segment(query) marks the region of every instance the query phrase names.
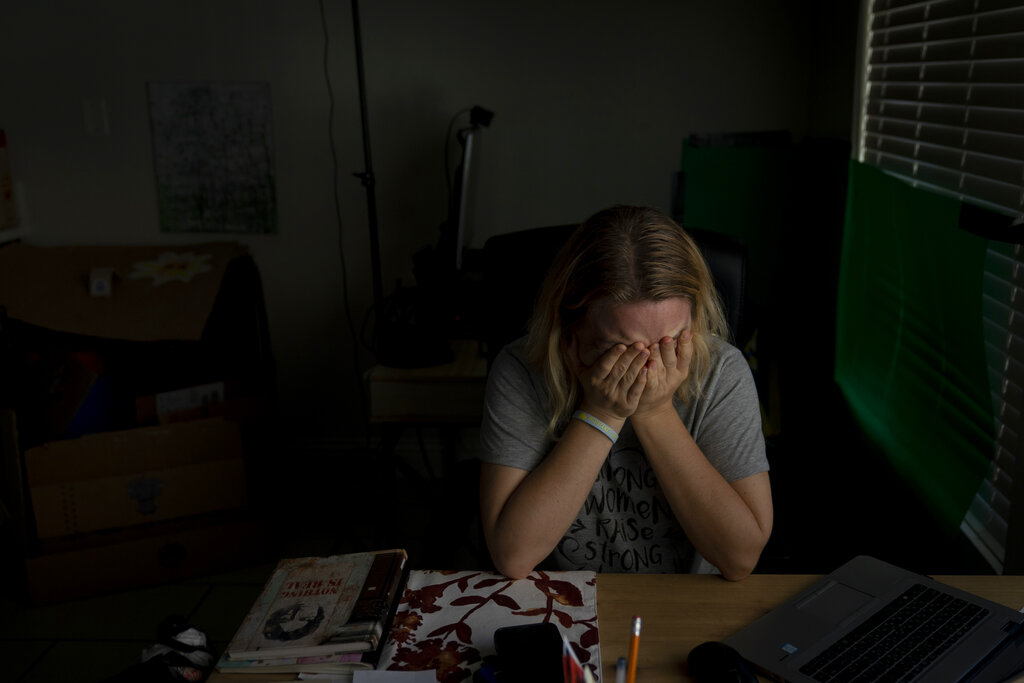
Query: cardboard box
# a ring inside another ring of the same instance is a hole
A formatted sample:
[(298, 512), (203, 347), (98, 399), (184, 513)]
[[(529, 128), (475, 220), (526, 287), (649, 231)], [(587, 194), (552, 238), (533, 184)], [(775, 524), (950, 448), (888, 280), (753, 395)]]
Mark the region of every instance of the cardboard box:
[(219, 510), (244, 507), (247, 502), (240, 426), (236, 423), (217, 418), (84, 436), (79, 438), (48, 443), (25, 452), (25, 465), (38, 538), (44, 538), (154, 522)]
[[(44, 247), (18, 243), (0, 248), (0, 305), (4, 305), (10, 318), (51, 330), (108, 339), (135, 341), (181, 340), (201, 340), (230, 267), (247, 255), (247, 248), (237, 243), (218, 243), (172, 246), (142, 246)], [(115, 276), (110, 296), (98, 297), (90, 295), (90, 273), (97, 267), (110, 268)], [(256, 297), (262, 308), (262, 295), (255, 275), (249, 275), (244, 297), (236, 297), (234, 304)]]
[[(10, 363), (24, 369), (7, 393), (19, 396), (19, 418), (23, 449), (61, 439), (136, 427), (137, 398), (152, 397), (153, 406), (143, 406), (144, 425), (219, 415), (206, 393), (198, 396), (200, 406), (190, 405), (191, 396), (169, 390), (225, 383), (223, 400), (273, 394), (274, 368), (259, 272), (247, 248), (235, 242), (169, 246), (92, 246), (44, 247), (21, 244), (0, 245), (0, 306), (7, 314)], [(113, 288), (109, 297), (89, 296), (89, 274), (99, 267), (113, 269)], [(164, 405), (155, 406), (156, 395), (162, 393)]]
[[(274, 368), (258, 270), (246, 247), (236, 242), (183, 245), (42, 247), (16, 243), (0, 246), (0, 304), (8, 318), (6, 360), (20, 371), (6, 393), (19, 398), (18, 415), (0, 410), (0, 497), (10, 516), (0, 523), (0, 536), (15, 538), (15, 552), (0, 554), (1, 565), (27, 573), (34, 601), (45, 602), (176, 579), (222, 568), (260, 548), (253, 523), (222, 518), (245, 515), (248, 496), (242, 445), (260, 452), (265, 443), (240, 424), (255, 419), (248, 411), (272, 398)], [(214, 404), (165, 403), (158, 411), (154, 400), (150, 418), (165, 425), (137, 428), (135, 399), (175, 387), (200, 386), (221, 380), (239, 385), (239, 391)], [(57, 365), (33, 365), (52, 359)], [(105, 282), (97, 292), (97, 276)], [(239, 417), (230, 422), (217, 415)]]
[(30, 600), (35, 604), (49, 603), (135, 588), (225, 571), (265, 559), (265, 543), (261, 525), (251, 518), (238, 514), (227, 515), (215, 513), (189, 519), (128, 528), (111, 533), (89, 534), (75, 541), (44, 544), (44, 552), (24, 558)]

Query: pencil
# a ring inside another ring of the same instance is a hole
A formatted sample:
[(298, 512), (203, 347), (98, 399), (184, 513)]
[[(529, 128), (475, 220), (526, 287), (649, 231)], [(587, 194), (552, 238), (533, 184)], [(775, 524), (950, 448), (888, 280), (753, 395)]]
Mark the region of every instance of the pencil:
[(640, 616), (634, 616), (632, 626), (632, 635), (630, 641), (630, 646), (628, 655), (626, 683), (636, 683), (636, 674), (638, 655), (639, 640), (641, 625), (641, 620)]

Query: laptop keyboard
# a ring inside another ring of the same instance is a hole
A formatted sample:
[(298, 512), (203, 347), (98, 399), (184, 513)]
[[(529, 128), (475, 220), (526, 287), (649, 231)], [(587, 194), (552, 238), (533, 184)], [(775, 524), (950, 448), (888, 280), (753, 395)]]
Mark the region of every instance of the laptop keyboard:
[(921, 584), (916, 584), (891, 602), (871, 618), (844, 636), (801, 668), (801, 672), (817, 681), (828, 682), (911, 681), (935, 660), (962, 638), (987, 614), (988, 610)]

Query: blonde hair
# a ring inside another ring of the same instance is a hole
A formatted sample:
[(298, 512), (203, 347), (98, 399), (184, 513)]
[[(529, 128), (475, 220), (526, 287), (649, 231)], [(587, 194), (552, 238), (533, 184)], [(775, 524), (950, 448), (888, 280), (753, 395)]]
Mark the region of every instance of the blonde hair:
[(706, 262), (694, 240), (672, 220), (655, 209), (629, 206), (614, 206), (594, 214), (577, 228), (555, 258), (542, 287), (529, 329), (526, 350), (528, 360), (541, 369), (548, 390), (551, 418), (547, 430), (553, 437), (560, 433), (580, 399), (581, 390), (568, 354), (572, 336), (593, 303), (606, 300), (614, 304), (682, 298), (690, 302), (693, 352), (689, 374), (676, 394), (682, 401), (689, 401), (696, 397), (710, 369), (709, 336), (729, 338), (721, 302)]

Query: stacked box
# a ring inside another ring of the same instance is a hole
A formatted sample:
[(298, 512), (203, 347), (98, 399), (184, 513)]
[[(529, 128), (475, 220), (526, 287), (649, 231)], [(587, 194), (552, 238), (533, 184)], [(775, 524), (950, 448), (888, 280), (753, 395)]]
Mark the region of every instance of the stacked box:
[[(170, 247), (35, 247), (17, 243), (0, 248), (0, 367), (12, 378), (6, 394), (0, 392), (0, 533), (0, 542), (20, 551), (3, 555), (20, 558), (32, 602), (43, 603), (181, 578), (256, 559), (263, 548), (259, 524), (251, 512), (250, 483), (261, 454), (253, 449), (252, 424), (266, 424), (273, 369), (258, 271), (243, 246), (225, 243)], [(98, 292), (93, 282), (100, 271), (108, 285)]]

